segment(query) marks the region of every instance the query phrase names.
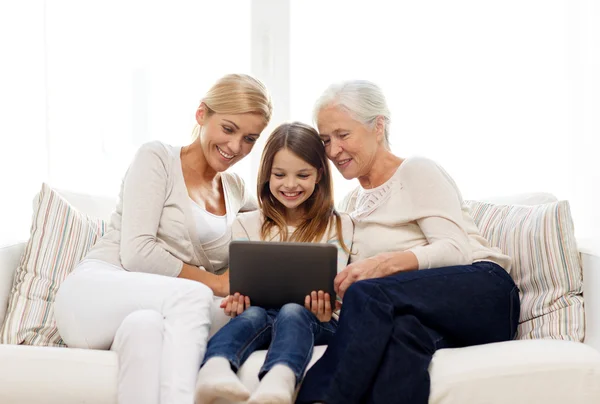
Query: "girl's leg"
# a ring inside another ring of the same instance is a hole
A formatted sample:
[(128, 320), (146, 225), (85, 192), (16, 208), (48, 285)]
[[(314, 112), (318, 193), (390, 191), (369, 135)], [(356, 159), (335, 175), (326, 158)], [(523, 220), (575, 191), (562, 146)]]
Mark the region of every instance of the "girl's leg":
[[(193, 403), (194, 385), (201, 360), (204, 354), (210, 326), (210, 307), (212, 303), (212, 292), (207, 286), (194, 281), (144, 273), (133, 273), (100, 261), (86, 260), (63, 282), (55, 299), (54, 310), (58, 328), (63, 340), (71, 347), (95, 349), (110, 349), (112, 344), (123, 360), (119, 369), (119, 404), (139, 403), (142, 396), (147, 404)], [(150, 380), (145, 383), (137, 383), (135, 373), (142, 370), (149, 375)], [(159, 385), (152, 385), (155, 380), (158, 373)]]
[(307, 373), (296, 403), (323, 402), (329, 404), (353, 403), (408, 402), (416, 404), (426, 404), (429, 396), (429, 377), (427, 369), (435, 350), (442, 347), (472, 345), (510, 340), (514, 336), (519, 316), (519, 301), (518, 290), (509, 275), (497, 265), (489, 262), (481, 262), (469, 265), (405, 272), (383, 278), (357, 282), (349, 288), (345, 295), (338, 329), (324, 355)]
[(258, 388), (253, 394), (249, 401), (250, 404), (269, 403), (291, 403), (295, 389), (301, 379), (312, 356), (315, 339), (324, 344), (335, 331), (335, 322), (322, 323), (308, 310), (297, 304), (287, 304), (281, 308), (274, 321), (271, 344), (264, 364), (259, 374), (261, 382)]
[(244, 401), (249, 398), (250, 393), (237, 377), (236, 373), (239, 368), (254, 351), (268, 346), (271, 339), (271, 331), (273, 320), (275, 314), (259, 307), (252, 306), (221, 328), (209, 341), (206, 354), (198, 378), (196, 389), (196, 404), (210, 404), (218, 398), (224, 398), (231, 401)]

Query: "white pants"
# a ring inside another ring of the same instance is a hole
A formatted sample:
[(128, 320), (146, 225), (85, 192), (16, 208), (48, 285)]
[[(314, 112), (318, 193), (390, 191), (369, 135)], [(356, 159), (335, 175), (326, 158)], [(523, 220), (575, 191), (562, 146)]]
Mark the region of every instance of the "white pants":
[(84, 260), (68, 277), (60, 287), (55, 300), (54, 309), (59, 333), (68, 346), (77, 348), (100, 349), (113, 349), (119, 356), (118, 404), (193, 404), (195, 384), (200, 364), (205, 352), (210, 328), (213, 293), (207, 286), (195, 281), (150, 274), (129, 272), (98, 260)]

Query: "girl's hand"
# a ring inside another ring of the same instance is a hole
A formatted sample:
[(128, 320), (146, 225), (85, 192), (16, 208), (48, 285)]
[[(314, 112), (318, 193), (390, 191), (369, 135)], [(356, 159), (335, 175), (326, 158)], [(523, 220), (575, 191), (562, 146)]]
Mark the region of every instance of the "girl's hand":
[(320, 322), (327, 322), (331, 320), (332, 314), (331, 302), (329, 294), (322, 291), (314, 291), (309, 295), (305, 296), (305, 308), (313, 313), (317, 317)]
[(250, 298), (242, 295), (236, 292), (233, 296), (230, 295), (226, 297), (221, 301), (220, 308), (224, 309), (224, 313), (228, 316), (233, 318), (243, 313), (247, 309), (251, 306)]

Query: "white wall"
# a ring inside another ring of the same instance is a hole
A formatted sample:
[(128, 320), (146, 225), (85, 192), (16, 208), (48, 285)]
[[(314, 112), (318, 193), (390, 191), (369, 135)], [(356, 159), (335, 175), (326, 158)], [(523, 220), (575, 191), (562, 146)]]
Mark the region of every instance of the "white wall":
[(26, 239), (29, 231), (28, 225), (31, 215), (33, 198), (47, 174), (46, 144), (46, 118), (44, 53), (44, 0), (29, 0), (25, 1), (0, 1), (0, 245), (7, 243)]
[[(546, 191), (571, 201), (578, 235), (590, 237), (600, 229), (600, 166), (597, 162), (600, 136), (600, 4), (593, 0), (509, 0), (491, 3), (472, 0), (412, 2), (364, 1), (257, 0), (213, 2), (195, 0), (148, 4), (140, 0), (108, 0), (98, 3), (71, 0), (0, 2), (0, 188), (0, 241), (26, 238), (27, 228), (12, 232), (15, 223), (29, 223), (32, 198), (44, 179), (61, 188), (114, 195), (133, 151), (142, 142), (157, 138), (177, 145), (187, 142), (196, 104), (205, 89), (216, 77), (228, 72), (250, 72), (266, 82), (273, 95), (275, 113), (266, 135), (283, 120), (310, 120), (313, 101), (330, 81), (354, 77), (378, 81), (387, 93), (392, 110), (392, 144), (398, 155), (422, 154), (439, 160), (455, 178), (467, 199), (530, 191)], [(249, 158), (235, 167), (253, 188), (263, 139)], [(340, 176), (336, 177), (338, 199), (350, 187)]]

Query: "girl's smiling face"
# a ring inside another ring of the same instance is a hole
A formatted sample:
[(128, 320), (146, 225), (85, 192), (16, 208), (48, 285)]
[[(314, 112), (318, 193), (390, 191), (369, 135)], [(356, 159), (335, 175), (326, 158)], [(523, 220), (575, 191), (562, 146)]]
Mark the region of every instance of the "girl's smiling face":
[(286, 148), (284, 148), (276, 153), (274, 157), (269, 180), (269, 189), (272, 194), (286, 209), (286, 216), (291, 219), (292, 218), (296, 219), (303, 214), (302, 204), (312, 195), (319, 180), (319, 174), (317, 169)]

